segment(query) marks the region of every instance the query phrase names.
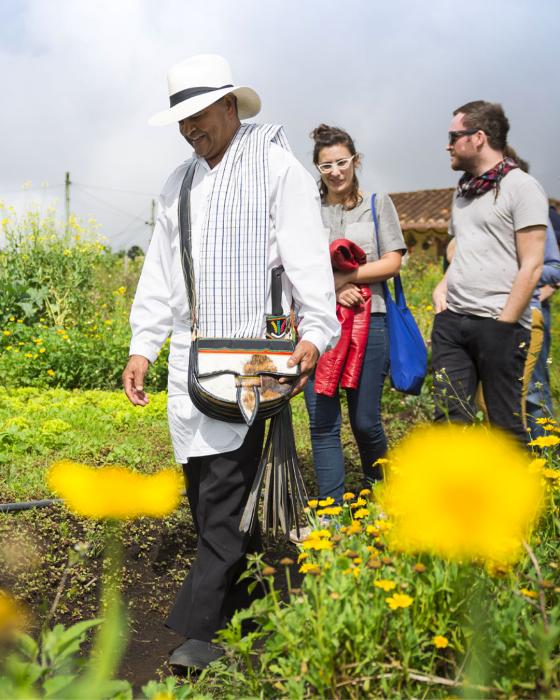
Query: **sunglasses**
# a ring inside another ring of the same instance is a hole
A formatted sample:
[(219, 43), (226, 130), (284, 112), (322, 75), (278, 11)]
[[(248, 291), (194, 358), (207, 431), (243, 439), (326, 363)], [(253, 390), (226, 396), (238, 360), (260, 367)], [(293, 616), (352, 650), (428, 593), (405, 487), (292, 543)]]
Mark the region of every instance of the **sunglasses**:
[(348, 169), (356, 154), (355, 154), (350, 157), (336, 160), (336, 161), (320, 163), (321, 164), (315, 164), (320, 173), (325, 174), (332, 172), (335, 167), (342, 171)]
[(454, 145), (458, 139), (464, 136), (476, 134), (481, 129), (464, 129), (466, 130), (448, 131), (448, 139), (449, 145)]

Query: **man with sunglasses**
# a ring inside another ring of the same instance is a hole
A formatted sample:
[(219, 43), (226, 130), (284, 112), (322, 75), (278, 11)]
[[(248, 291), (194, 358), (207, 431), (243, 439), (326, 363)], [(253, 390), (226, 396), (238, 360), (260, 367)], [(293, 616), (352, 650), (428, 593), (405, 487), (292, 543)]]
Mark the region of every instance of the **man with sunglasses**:
[(448, 149), (453, 170), (464, 171), (454, 196), (449, 229), (451, 263), (443, 279), (434, 290), (433, 298), (436, 315), (432, 335), (432, 360), (434, 372), (435, 421), (473, 422), (476, 414), (475, 397), (477, 385), (481, 382), (490, 422), (514, 435), (521, 443), (526, 444), (528, 436), (522, 417), (522, 378), (530, 338), (531, 314), (529, 305), (533, 291), (539, 280), (543, 262), (548, 206), (547, 196), (537, 181), (519, 168), (515, 161), (505, 156), (509, 123), (500, 105), (482, 101), (466, 103), (454, 111), (449, 131)]

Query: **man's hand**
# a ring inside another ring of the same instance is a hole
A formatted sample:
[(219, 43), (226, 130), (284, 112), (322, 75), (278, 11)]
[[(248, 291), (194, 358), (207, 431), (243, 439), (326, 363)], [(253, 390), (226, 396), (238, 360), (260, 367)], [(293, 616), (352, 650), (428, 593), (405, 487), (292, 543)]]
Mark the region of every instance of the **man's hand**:
[(351, 307), (364, 302), (363, 298), (359, 288), (357, 285), (350, 283), (346, 283), (336, 291), (336, 302), (345, 307)]
[(445, 278), (435, 287), (432, 297), (435, 313), (437, 314), (447, 309), (447, 282)]
[(548, 300), (555, 293), (557, 288), (551, 285), (543, 285), (539, 291), (539, 299), (541, 303)]
[(307, 382), (309, 377), (316, 365), (319, 357), (319, 352), (315, 345), (309, 341), (302, 340), (297, 345), (292, 355), (288, 361), (288, 366), (292, 367), (299, 364), (301, 373), (296, 384), (294, 385), (291, 396), (294, 396), (301, 392)]
[(149, 401), (148, 397), (143, 388), (144, 379), (148, 369), (149, 363), (148, 359), (140, 355), (131, 355), (125, 368), (122, 375), (123, 388), (128, 398), (132, 404), (142, 406), (147, 405)]

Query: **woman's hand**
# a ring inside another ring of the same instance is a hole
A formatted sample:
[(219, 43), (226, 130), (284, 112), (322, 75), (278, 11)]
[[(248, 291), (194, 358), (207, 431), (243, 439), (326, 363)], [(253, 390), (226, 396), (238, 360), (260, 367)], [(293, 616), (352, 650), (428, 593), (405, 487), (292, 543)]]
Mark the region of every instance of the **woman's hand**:
[(360, 289), (357, 285), (351, 283), (347, 283), (336, 290), (336, 302), (345, 307), (351, 307), (363, 303), (363, 298)]

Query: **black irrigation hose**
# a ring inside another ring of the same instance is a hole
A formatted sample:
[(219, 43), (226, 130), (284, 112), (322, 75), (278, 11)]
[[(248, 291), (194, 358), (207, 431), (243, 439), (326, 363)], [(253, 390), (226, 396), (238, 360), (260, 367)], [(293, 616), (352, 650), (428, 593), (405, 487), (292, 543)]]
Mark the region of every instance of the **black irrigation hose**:
[(61, 499), (44, 499), (40, 500), (27, 502), (19, 502), (0, 504), (0, 513), (15, 512), (50, 506), (61, 502)]
[[(15, 512), (23, 511), (37, 508), (48, 507), (62, 502), (62, 499), (44, 499), (40, 500), (27, 502), (17, 502), (0, 504), (0, 513)], [(186, 491), (182, 491), (181, 495), (186, 497)]]

